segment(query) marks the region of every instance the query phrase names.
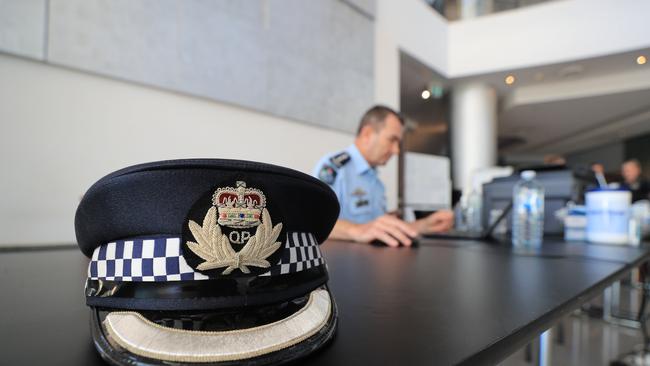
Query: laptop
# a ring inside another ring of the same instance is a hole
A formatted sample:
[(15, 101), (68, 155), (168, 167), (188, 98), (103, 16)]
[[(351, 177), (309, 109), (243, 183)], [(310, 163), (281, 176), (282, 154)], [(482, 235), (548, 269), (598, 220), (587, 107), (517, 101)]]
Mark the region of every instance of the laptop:
[(474, 232), (458, 230), (453, 229), (445, 233), (434, 233), (421, 235), (425, 238), (436, 239), (449, 239), (472, 240), (477, 240), (494, 241), (497, 239), (492, 236), (493, 232), (497, 226), (508, 214), (512, 208), (512, 201), (510, 201), (502, 211), (502, 212), (492, 224), (486, 229), (480, 232)]

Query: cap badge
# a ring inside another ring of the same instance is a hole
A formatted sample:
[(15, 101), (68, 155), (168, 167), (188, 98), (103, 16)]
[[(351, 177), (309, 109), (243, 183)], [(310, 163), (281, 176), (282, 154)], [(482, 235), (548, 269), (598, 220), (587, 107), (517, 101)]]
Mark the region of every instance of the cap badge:
[[(226, 267), (222, 274), (227, 275), (237, 268), (246, 274), (250, 273), (248, 266), (267, 268), (271, 265), (266, 259), (274, 253), (282, 244), (277, 240), (282, 228), (282, 223), (273, 226), (269, 212), (265, 207), (266, 199), (262, 191), (246, 187), (246, 182), (238, 181), (235, 188), (230, 187), (218, 188), (213, 195), (212, 206), (206, 214), (202, 226), (190, 219), (188, 224), (191, 232), (196, 242), (187, 241), (188, 248), (205, 261), (197, 266), (197, 270), (208, 270)], [(245, 245), (238, 252), (234, 250), (228, 237), (221, 230), (220, 225), (232, 228), (248, 228), (258, 226), (254, 235), (249, 237)]]
[(247, 228), (256, 226), (260, 224), (261, 211), (266, 206), (266, 198), (261, 190), (250, 188), (246, 188), (246, 183), (242, 181), (236, 181), (236, 188), (228, 187), (222, 188), (218, 188), (214, 194), (212, 200), (214, 206), (218, 207), (218, 224), (234, 228)]

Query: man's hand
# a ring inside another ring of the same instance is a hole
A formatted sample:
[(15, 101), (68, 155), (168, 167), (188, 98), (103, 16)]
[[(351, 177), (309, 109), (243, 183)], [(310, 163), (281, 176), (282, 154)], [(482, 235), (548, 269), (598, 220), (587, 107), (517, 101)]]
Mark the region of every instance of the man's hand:
[(412, 223), (413, 227), (419, 234), (434, 233), (439, 233), (449, 231), (453, 227), (454, 223), (454, 215), (452, 211), (446, 210), (442, 210), (431, 214)]
[(369, 243), (375, 240), (379, 240), (392, 247), (396, 247), (402, 244), (406, 246), (411, 246), (413, 237), (417, 236), (417, 231), (409, 224), (392, 215), (383, 215), (374, 220), (364, 224), (356, 224), (343, 220), (338, 220), (329, 238), (337, 239), (350, 240), (365, 243)]

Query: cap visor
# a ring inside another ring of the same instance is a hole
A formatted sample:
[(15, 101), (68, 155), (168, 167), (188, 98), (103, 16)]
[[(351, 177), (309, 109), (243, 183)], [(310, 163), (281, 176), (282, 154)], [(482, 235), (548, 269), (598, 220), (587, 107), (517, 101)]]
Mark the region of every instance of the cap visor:
[[(137, 312), (129, 311), (117, 311), (108, 313), (102, 323), (102, 337), (106, 338), (106, 342), (95, 342), (106, 359), (118, 363), (125, 363), (129, 357), (125, 352), (150, 360), (155, 364), (159, 361), (186, 363), (227, 363), (231, 361), (247, 360), (263, 357), (258, 364), (276, 363), (296, 358), (318, 348), (330, 339), (334, 332), (336, 308), (327, 289), (316, 289), (309, 294), (308, 300), (302, 308), (287, 317), (274, 322), (250, 328), (222, 331), (198, 331), (166, 327), (151, 321)], [(300, 343), (312, 337), (317, 338), (302, 352), (298, 352), (294, 349), (289, 357), (271, 357), (264, 360), (263, 356), (274, 354), (286, 349), (299, 347)]]

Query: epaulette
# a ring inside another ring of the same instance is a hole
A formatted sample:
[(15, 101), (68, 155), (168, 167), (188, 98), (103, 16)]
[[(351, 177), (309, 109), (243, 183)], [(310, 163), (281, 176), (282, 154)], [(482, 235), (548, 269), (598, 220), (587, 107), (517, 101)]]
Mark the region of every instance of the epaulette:
[(331, 157), (330, 160), (334, 165), (336, 168), (340, 168), (350, 161), (351, 158), (347, 151), (343, 151)]

